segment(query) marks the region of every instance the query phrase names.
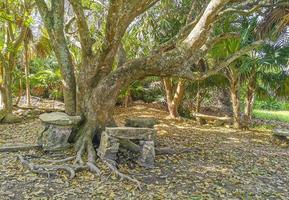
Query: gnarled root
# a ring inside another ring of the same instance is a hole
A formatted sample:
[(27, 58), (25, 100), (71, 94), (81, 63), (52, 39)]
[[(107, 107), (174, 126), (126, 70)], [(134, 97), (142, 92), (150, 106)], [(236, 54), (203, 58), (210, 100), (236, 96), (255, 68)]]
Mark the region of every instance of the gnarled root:
[(132, 182), (136, 183), (138, 187), (141, 191), (142, 187), (141, 189), (141, 183), (136, 179), (127, 175), (122, 173), (117, 169), (115, 161), (111, 160), (107, 160), (103, 159), (102, 161), (106, 164), (111, 171), (121, 178), (122, 179), (120, 180), (125, 179)]
[(18, 154), (18, 158), (23, 165), (27, 167), (28, 167), (29, 170), (34, 173), (44, 175), (48, 177), (49, 177), (52, 175), (57, 175), (53, 173), (50, 172), (53, 171), (62, 170), (66, 171), (69, 175), (69, 179), (70, 177), (71, 179), (75, 177), (75, 167), (71, 165), (42, 165), (34, 164), (25, 159), (23, 156), (19, 155)]
[[(77, 151), (76, 158), (74, 164), (77, 165), (82, 166), (86, 166), (89, 170), (90, 171), (98, 175), (99, 176), (101, 175), (101, 171), (100, 170), (96, 165), (96, 152), (93, 146), (92, 141), (92, 140), (87, 137), (83, 136), (83, 137), (79, 142), (78, 140), (78, 144), (81, 143)], [(87, 154), (87, 161), (85, 165), (84, 162), (82, 158), (86, 152)]]

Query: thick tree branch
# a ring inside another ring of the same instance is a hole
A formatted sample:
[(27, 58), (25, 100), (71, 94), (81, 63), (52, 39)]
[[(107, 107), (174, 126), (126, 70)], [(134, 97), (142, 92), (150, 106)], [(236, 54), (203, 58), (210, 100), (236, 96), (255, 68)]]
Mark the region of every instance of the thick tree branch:
[(50, 13), (51, 14), (48, 8), (46, 2), (45, 4), (45, 0), (35, 0), (35, 2), (42, 17), (45, 24), (49, 26), (51, 26), (52, 21), (51, 17)]
[(160, 0), (142, 0), (144, 1), (127, 0), (121, 1), (111, 0), (109, 6), (108, 13), (106, 21), (105, 39), (103, 44), (102, 51), (99, 58), (99, 62), (98, 69), (103, 76), (107, 74), (112, 71), (112, 66), (118, 47), (125, 32), (127, 28), (136, 17), (140, 15)]
[(233, 54), (228, 58), (224, 61), (222, 63), (218, 64), (218, 67), (212, 69), (203, 74), (195, 74), (194, 80), (203, 80), (217, 73), (221, 70), (227, 67), (233, 62), (237, 59), (253, 50), (253, 49), (257, 48), (263, 44), (264, 44), (264, 41), (260, 40), (259, 40), (241, 49), (235, 53)]
[(196, 24), (193, 29), (188, 36), (182, 43), (185, 48), (194, 50), (195, 49), (201, 48), (207, 39), (209, 33), (212, 25), (214, 22), (218, 14), (223, 8), (230, 0), (212, 0), (209, 4), (201, 17)]
[(80, 39), (81, 47), (82, 45), (82, 52), (85, 54), (82, 56), (88, 56), (92, 55), (92, 50), (93, 40), (91, 36), (87, 22), (85, 17), (83, 8), (81, 4), (81, 1), (77, 0), (69, 0), (72, 6), (77, 19), (78, 30)]

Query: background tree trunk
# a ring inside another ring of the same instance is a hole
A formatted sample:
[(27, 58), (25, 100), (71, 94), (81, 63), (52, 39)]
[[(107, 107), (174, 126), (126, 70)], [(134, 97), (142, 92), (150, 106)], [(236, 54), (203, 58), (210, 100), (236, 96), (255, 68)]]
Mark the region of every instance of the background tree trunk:
[(254, 73), (250, 78), (249, 76), (249, 81), (248, 83), (246, 96), (245, 103), (244, 119), (244, 123), (248, 126), (252, 118), (252, 114), (254, 103), (255, 98), (256, 82), (256, 74)]
[(165, 87), (167, 102), (168, 108), (170, 115), (170, 117), (175, 118), (179, 117), (179, 113), (178, 112), (179, 106), (183, 98), (184, 94), (184, 81), (180, 80), (177, 85), (175, 92), (174, 91), (173, 82), (171, 78), (164, 78), (163, 81)]
[(231, 99), (233, 111), (233, 124), (234, 128), (239, 129), (241, 128), (240, 113), (240, 105), (239, 92), (240, 82), (239, 78), (232, 76), (230, 81), (230, 85)]
[(26, 38), (24, 41), (24, 51), (25, 63), (24, 67), (25, 77), (26, 93), (26, 105), (29, 106), (31, 105), (31, 99), (30, 88), (29, 71), (29, 55), (28, 42)]
[(12, 70), (14, 66), (14, 59), (10, 57), (8, 62), (10, 63), (5, 67), (4, 66), (3, 79), (3, 98), (4, 108), (8, 113), (12, 113), (13, 106), (12, 97)]
[(19, 89), (17, 99), (15, 103), (15, 105), (18, 105), (22, 97), (23, 91), (22, 77), (20, 77), (19, 82)]
[(0, 109), (1, 111), (4, 107), (4, 99), (3, 97), (4, 93), (3, 95), (4, 90), (3, 92), (4, 88), (3, 89), (1, 85), (0, 87)]

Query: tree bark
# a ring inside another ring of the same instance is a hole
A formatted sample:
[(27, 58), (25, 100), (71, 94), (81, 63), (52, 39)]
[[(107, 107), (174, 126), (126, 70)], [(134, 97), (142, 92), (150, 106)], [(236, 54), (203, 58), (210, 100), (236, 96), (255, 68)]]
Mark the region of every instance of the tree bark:
[(12, 69), (13, 69), (15, 64), (14, 59), (15, 58), (10, 57), (8, 63), (9, 63), (5, 68), (4, 66), (3, 79), (3, 96), (4, 110), (9, 113), (12, 113), (13, 106), (12, 97)]
[(240, 113), (240, 105), (239, 92), (240, 82), (239, 78), (235, 77), (236, 76), (231, 76), (230, 85), (231, 99), (233, 111), (233, 124), (234, 128), (239, 129), (241, 128)]
[(168, 78), (164, 78), (163, 81), (165, 88), (166, 95), (168, 108), (170, 115), (170, 117), (175, 118), (179, 117), (179, 113), (178, 112), (179, 106), (183, 98), (184, 94), (184, 81), (180, 80), (177, 85), (175, 92), (174, 91), (173, 83), (172, 79)]
[(0, 87), (0, 109), (1, 111), (4, 107), (4, 104), (3, 99), (4, 101), (3, 96), (3, 89), (1, 85)]
[(196, 103), (195, 112), (198, 113), (200, 112), (201, 107), (201, 103), (203, 99), (201, 94), (200, 85), (198, 82), (197, 88)]
[(76, 83), (75, 79), (74, 68), (71, 55), (68, 46), (64, 33), (64, 0), (52, 1), (51, 9), (50, 11), (48, 7), (44, 0), (36, 0), (37, 6), (42, 17), (50, 38), (52, 42), (52, 46), (60, 67), (63, 80), (63, 89), (65, 108), (65, 112), (70, 115), (76, 115), (76, 109), (77, 105), (76, 100)]
[(245, 103), (244, 119), (244, 123), (248, 126), (252, 118), (252, 114), (254, 103), (255, 98), (256, 82), (256, 74), (254, 71), (253, 74), (250, 78), (249, 76), (249, 81), (248, 83), (246, 96)]
[(19, 82), (19, 89), (17, 99), (15, 103), (15, 104), (17, 107), (22, 97), (23, 89), (22, 81), (22, 77), (20, 77)]
[(25, 75), (26, 94), (26, 104), (27, 106), (31, 106), (31, 99), (30, 88), (29, 71), (29, 55), (28, 42), (26, 38), (24, 41), (24, 51), (25, 63), (24, 67)]

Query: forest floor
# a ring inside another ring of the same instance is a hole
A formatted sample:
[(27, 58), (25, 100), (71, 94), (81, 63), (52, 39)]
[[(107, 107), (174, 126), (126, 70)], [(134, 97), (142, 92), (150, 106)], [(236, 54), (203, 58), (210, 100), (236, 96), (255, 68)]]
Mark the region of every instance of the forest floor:
[[(127, 108), (118, 108), (115, 115), (118, 124), (123, 125), (124, 119), (132, 116), (157, 118), (160, 123), (154, 127), (157, 129), (156, 146), (176, 148), (191, 147), (193, 152), (174, 155), (166, 155), (156, 156), (155, 169), (145, 169), (140, 167), (132, 160), (127, 160), (119, 165), (121, 172), (131, 175), (141, 181), (143, 186), (141, 192), (133, 182), (123, 181), (111, 174), (109, 170), (100, 161), (96, 162), (103, 172), (101, 178), (87, 171), (79, 172), (75, 178), (70, 180), (64, 172), (55, 177), (44, 177), (32, 173), (17, 160), (17, 155), (33, 155), (47, 157), (43, 152), (37, 151), (10, 153), (0, 153), (0, 199), (105, 199), (189, 199), (193, 200), (212, 199), (289, 199), (289, 153), (288, 148), (274, 145), (270, 142), (270, 131), (237, 131), (229, 128), (219, 127), (213, 127), (209, 125), (199, 126), (192, 120), (179, 119), (175, 120), (167, 118), (167, 112), (146, 105), (137, 105)], [(41, 128), (40, 120), (36, 119), (30, 119), (18, 124), (0, 125), (0, 144), (11, 143), (34, 143)], [(62, 152), (71, 155), (73, 152)]]

